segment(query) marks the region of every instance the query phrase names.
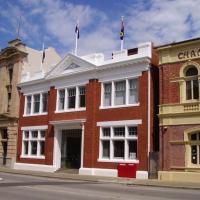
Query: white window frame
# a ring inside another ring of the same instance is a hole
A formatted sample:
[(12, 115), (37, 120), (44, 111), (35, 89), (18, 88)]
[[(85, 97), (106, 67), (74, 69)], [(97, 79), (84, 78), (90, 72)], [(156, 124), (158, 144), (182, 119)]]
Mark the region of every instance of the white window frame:
[[(49, 101), (48, 96), (48, 91), (44, 91), (42, 92), (34, 93), (30, 94), (26, 94), (25, 97), (24, 113), (23, 117), (24, 115), (24, 117), (29, 116), (46, 115), (48, 114), (48, 105)], [(40, 95), (40, 104), (39, 111), (38, 113), (34, 113), (34, 95), (38, 95), (36, 94)], [(43, 108), (42, 95), (45, 93), (47, 93), (47, 112), (43, 112)], [(31, 112), (29, 113), (27, 113), (27, 97), (30, 96), (31, 96)]]
[[(86, 90), (86, 85), (79, 85), (77, 86), (73, 86), (62, 88), (57, 88), (57, 96), (56, 105), (56, 109), (55, 113), (69, 112), (80, 111), (84, 111), (86, 110), (86, 106), (84, 107), (80, 107), (80, 97), (79, 88), (84, 87), (85, 87)], [(73, 88), (76, 88), (75, 104), (75, 108), (68, 108), (68, 90)], [(64, 100), (65, 104), (64, 109), (59, 109), (59, 91), (64, 89), (65, 91), (65, 102)]]
[[(101, 83), (101, 102), (100, 109), (102, 109), (116, 108), (125, 107), (138, 106), (140, 105), (139, 100), (139, 78), (138, 76), (136, 77), (132, 77), (121, 79), (114, 80), (110, 81), (106, 81)], [(119, 105), (115, 105), (115, 82), (119, 82), (121, 81), (126, 81), (125, 98), (125, 104)], [(129, 80), (133, 80), (131, 79), (137, 79), (138, 81), (138, 102), (133, 103), (129, 103), (129, 97), (130, 93), (129, 88), (130, 90), (129, 81)], [(107, 106), (104, 105), (104, 84), (108, 84), (106, 83), (111, 83), (111, 105)]]
[[(138, 156), (138, 134), (137, 132), (137, 136), (129, 136), (128, 128), (131, 127), (137, 127), (139, 126), (137, 125), (141, 123), (135, 124), (136, 123), (131, 124), (131, 122), (126, 123), (128, 124), (118, 123), (118, 126), (116, 122), (113, 123), (113, 125), (109, 125), (109, 122), (105, 122), (101, 123), (100, 121), (99, 126), (100, 124), (100, 129), (99, 148), (99, 155), (98, 162), (116, 162), (135, 163), (139, 163), (139, 162), (138, 158), (134, 159), (130, 159), (128, 153), (129, 155), (129, 146), (128, 142), (131, 141), (137, 141), (137, 158)], [(114, 155), (114, 141), (118, 141), (117, 140), (124, 141), (124, 158), (115, 158)], [(103, 155), (103, 146), (102, 141), (106, 141), (104, 140), (108, 141), (109, 139), (110, 143), (110, 158), (104, 158)], [(125, 136), (114, 136), (114, 128), (116, 128), (117, 127), (125, 127)], [(103, 128), (110, 128), (110, 137), (106, 136), (103, 136)], [(140, 121), (138, 120), (137, 120), (138, 122)]]
[[(45, 159), (45, 155), (41, 155), (40, 153), (41, 147), (40, 142), (43, 141), (46, 143), (45, 137), (46, 137), (46, 134), (47, 126), (42, 126), (40, 127), (31, 127), (33, 128), (28, 127), (22, 128), (22, 149), (20, 158), (28, 158), (41, 159)], [(35, 155), (31, 155), (31, 142), (32, 142), (35, 141), (37, 142), (37, 154)], [(24, 142), (27, 141), (28, 143), (28, 154), (25, 154), (25, 149)], [(36, 131), (38, 132), (38, 136), (37, 138), (33, 138), (32, 135), (32, 131)], [(45, 131), (45, 135), (44, 137), (41, 137), (41, 131)], [(25, 138), (25, 132), (27, 132), (29, 133), (29, 137), (27, 138)], [(38, 128), (40, 129), (37, 129)]]

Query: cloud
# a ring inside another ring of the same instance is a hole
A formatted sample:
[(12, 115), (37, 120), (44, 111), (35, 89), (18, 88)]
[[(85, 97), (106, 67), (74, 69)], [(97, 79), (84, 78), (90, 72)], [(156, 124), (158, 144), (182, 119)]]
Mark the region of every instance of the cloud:
[[(126, 7), (122, 1), (111, 3), (114, 1), (101, 1), (107, 9), (102, 9), (99, 3), (87, 4), (82, 1), (78, 4), (73, 3), (73, 1), (55, 0), (19, 0), (14, 5), (11, 0), (5, 1), (4, 6), (0, 5), (1, 12), (0, 17), (4, 20), (3, 24), (0, 19), (1, 33), (6, 34), (4, 30), (9, 30), (10, 33), (13, 32), (13, 38), (16, 34), (17, 20), (21, 14), (22, 18), (21, 36), (25, 43), (35, 48), (40, 48), (44, 39), (46, 46), (54, 46), (56, 50), (63, 54), (74, 50), (75, 42), (75, 35), (74, 31), (77, 19), (79, 19), (80, 25), (79, 55), (95, 52), (103, 52), (105, 53), (120, 49), (119, 31), (120, 29), (120, 15), (123, 14), (125, 18), (125, 48), (133, 48), (139, 43), (148, 41), (152, 41), (156, 44), (161, 44), (169, 42), (178, 41), (186, 39), (200, 35), (200, 21), (199, 0), (138, 0), (126, 0)], [(111, 10), (115, 13), (112, 16), (107, 12)]]
[(199, 5), (199, 1), (197, 0), (184, 1), (180, 0), (167, 0), (163, 1), (159, 0), (151, 0), (148, 6), (148, 8), (144, 0), (139, 3), (135, 5), (133, 4), (128, 8), (126, 13), (128, 17), (127, 18), (127, 29), (128, 39), (130, 43), (143, 42), (149, 40), (154, 42), (157, 44), (169, 42), (182, 40), (197, 36), (200, 32), (199, 33), (200, 23), (200, 13), (198, 10)]

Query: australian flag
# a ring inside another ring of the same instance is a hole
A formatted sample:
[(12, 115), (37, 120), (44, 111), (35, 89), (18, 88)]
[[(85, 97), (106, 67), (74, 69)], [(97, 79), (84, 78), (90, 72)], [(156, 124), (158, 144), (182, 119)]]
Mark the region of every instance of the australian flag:
[(124, 23), (122, 19), (121, 24), (121, 28), (120, 35), (120, 39), (123, 40), (124, 38)]
[(77, 36), (77, 38), (78, 40), (80, 36), (78, 24), (77, 24), (75, 28), (75, 32)]

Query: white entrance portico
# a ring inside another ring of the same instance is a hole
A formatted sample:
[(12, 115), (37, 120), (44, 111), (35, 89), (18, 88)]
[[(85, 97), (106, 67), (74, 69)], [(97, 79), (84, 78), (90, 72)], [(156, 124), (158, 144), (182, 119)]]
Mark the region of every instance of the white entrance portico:
[(50, 121), (50, 122), (54, 127), (54, 143), (53, 160), (53, 164), (56, 170), (60, 169), (62, 165), (61, 164), (62, 145), (62, 135), (65, 133), (71, 131), (69, 132), (73, 135), (74, 130), (80, 130), (81, 134), (81, 144), (80, 151), (81, 149), (80, 156), (80, 168), (84, 167), (83, 166), (84, 142), (84, 122), (87, 120), (83, 119), (77, 119), (73, 120), (68, 120)]

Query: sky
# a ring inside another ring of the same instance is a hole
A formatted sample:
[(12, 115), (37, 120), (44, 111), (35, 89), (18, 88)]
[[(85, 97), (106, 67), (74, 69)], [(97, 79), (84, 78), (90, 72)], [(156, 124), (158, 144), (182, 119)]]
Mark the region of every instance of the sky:
[(102, 52), (106, 54), (110, 54), (114, 51), (120, 50), (120, 40), (121, 16), (124, 16), (124, 25), (125, 29), (124, 48), (134, 48), (140, 43), (151, 41), (155, 45), (159, 45), (172, 42), (176, 42), (197, 37), (200, 37), (200, 0), (0, 0), (0, 48), (7, 47), (7, 42), (16, 38), (18, 23), (21, 15), (20, 38), (27, 46), (40, 50), (44, 42), (46, 48), (50, 46), (55, 48), (58, 53), (62, 56), (69, 52), (74, 52), (75, 42), (75, 29), (77, 18), (79, 21), (80, 37), (78, 41), (78, 55), (83, 55)]

